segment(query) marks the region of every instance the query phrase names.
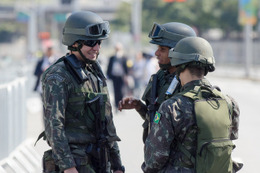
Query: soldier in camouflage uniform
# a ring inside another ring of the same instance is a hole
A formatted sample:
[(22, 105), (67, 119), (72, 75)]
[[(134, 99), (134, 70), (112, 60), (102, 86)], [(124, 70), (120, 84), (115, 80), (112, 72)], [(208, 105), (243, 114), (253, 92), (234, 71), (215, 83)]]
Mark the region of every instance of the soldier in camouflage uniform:
[[(51, 157), (54, 159), (55, 165), (48, 165), (49, 156), (43, 157), (48, 160), (44, 164), (44, 172), (85, 173), (93, 173), (97, 172), (104, 173), (124, 173), (124, 168), (122, 165), (117, 141), (121, 140), (116, 134), (106, 82), (106, 78), (104, 76), (97, 60), (102, 40), (107, 39), (109, 35), (109, 23), (105, 21), (95, 13), (86, 11), (72, 13), (67, 19), (63, 31), (63, 44), (68, 46), (70, 53), (61, 58), (42, 75), (43, 100), (44, 106), (44, 113), (45, 135), (52, 150), (48, 153), (52, 153)], [(102, 155), (107, 157), (98, 157), (100, 149), (106, 152)], [(101, 138), (97, 138), (97, 131), (101, 131)], [(99, 170), (101, 164), (105, 165), (105, 169)], [(97, 123), (101, 123), (101, 127), (97, 128)], [(105, 163), (100, 163), (102, 158)], [(99, 117), (99, 121), (95, 120)], [(100, 141), (102, 145), (98, 145)]]
[[(177, 85), (174, 91), (166, 94), (166, 92), (174, 78), (176, 68), (170, 64), (170, 60), (168, 57), (168, 53), (170, 49), (175, 47), (176, 43), (183, 38), (188, 37), (192, 37), (196, 36), (195, 31), (189, 26), (185, 24), (176, 22), (167, 23), (160, 25), (155, 22), (149, 35), (151, 39), (150, 43), (158, 45), (158, 48), (155, 54), (157, 57), (160, 69), (156, 74), (152, 75), (141, 99), (145, 102), (145, 104), (140, 100), (136, 98), (132, 97), (126, 97), (122, 99), (119, 103), (119, 110), (126, 109), (135, 109), (145, 121), (143, 125), (144, 130), (143, 133), (143, 139), (144, 143), (148, 133), (149, 129), (151, 120), (155, 113), (155, 112), (159, 107), (162, 102), (171, 96), (177, 93), (181, 85)], [(153, 94), (154, 100), (152, 97)]]
[[(184, 96), (183, 93), (195, 90), (195, 87), (202, 86), (212, 90), (212, 87), (208, 80), (204, 77), (209, 72), (215, 71), (214, 60), (212, 48), (206, 40), (198, 37), (188, 37), (190, 38), (185, 38), (178, 42), (173, 52), (171, 50), (169, 56), (171, 59), (171, 64), (177, 67), (176, 74), (179, 78), (182, 87), (180, 93), (163, 102), (156, 114), (151, 131), (149, 134), (145, 143), (145, 160), (142, 166), (143, 172), (148, 173), (195, 173), (195, 165), (189, 157), (179, 149), (178, 144), (180, 143), (193, 156), (195, 156), (196, 148), (197, 147), (196, 138), (198, 131), (195, 124), (194, 107), (194, 101), (188, 97)], [(231, 117), (231, 129), (226, 133), (230, 133), (230, 140), (234, 140), (238, 138), (239, 109), (237, 104), (230, 96), (224, 96), (225, 100), (231, 105), (232, 109), (229, 116)]]

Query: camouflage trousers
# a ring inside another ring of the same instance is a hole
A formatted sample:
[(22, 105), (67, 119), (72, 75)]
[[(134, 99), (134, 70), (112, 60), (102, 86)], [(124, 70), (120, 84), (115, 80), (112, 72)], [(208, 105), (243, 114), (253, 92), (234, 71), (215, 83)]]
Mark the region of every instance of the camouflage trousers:
[[(75, 157), (74, 160), (76, 163), (76, 168), (79, 173), (94, 173), (98, 172), (94, 167), (92, 161), (87, 156), (85, 157)], [(54, 159), (52, 157), (52, 150), (47, 150), (49, 151), (45, 151), (43, 157), (43, 173), (63, 173), (55, 163)], [(109, 163), (106, 172), (107, 173), (111, 173), (110, 169), (110, 165)]]

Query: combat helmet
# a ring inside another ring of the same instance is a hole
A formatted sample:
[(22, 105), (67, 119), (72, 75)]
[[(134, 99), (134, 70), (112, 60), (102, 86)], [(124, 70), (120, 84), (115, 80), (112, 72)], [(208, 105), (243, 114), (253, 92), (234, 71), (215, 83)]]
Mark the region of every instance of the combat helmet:
[(63, 36), (62, 43), (65, 45), (70, 46), (79, 40), (103, 40), (108, 38), (110, 33), (109, 24), (107, 21), (103, 21), (101, 17), (94, 13), (89, 11), (79, 11), (81, 12), (76, 12), (71, 14), (67, 19), (64, 26), (63, 31)]
[(215, 61), (212, 48), (208, 41), (200, 37), (186, 37), (178, 42), (175, 47), (175, 48), (170, 50), (169, 53), (169, 57), (171, 60), (171, 65), (174, 66), (186, 65), (192, 63), (195, 65), (201, 66), (205, 67), (207, 74), (207, 72), (211, 72), (215, 70)]
[(150, 42), (150, 43), (155, 44), (162, 46), (166, 46), (172, 48), (176, 45), (178, 41), (186, 37), (196, 37), (196, 34), (194, 30), (189, 26), (185, 24), (176, 22), (169, 22), (171, 23), (166, 23), (161, 25), (156, 23), (154, 23), (152, 28), (148, 36), (152, 39)]

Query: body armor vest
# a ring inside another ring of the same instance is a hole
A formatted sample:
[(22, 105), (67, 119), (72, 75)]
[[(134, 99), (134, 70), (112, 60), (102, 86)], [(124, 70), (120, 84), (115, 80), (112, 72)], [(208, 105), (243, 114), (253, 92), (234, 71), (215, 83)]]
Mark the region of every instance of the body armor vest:
[(105, 79), (99, 66), (88, 68), (81, 65), (74, 55), (69, 55), (69, 56), (60, 58), (55, 64), (64, 70), (64, 74), (69, 85), (73, 85), (72, 89), (69, 90), (68, 97), (68, 101), (65, 114), (65, 130), (69, 143), (85, 144), (90, 143), (95, 143), (96, 139), (95, 134), (95, 116), (90, 109), (90, 105), (93, 108), (95, 103), (87, 104), (87, 102), (93, 99), (98, 96), (102, 96), (101, 111), (101, 119), (103, 122), (107, 137), (108, 142), (116, 141), (120, 141), (120, 138), (116, 135), (116, 131), (112, 119), (112, 115), (111, 106), (109, 98), (108, 91), (106, 84)]
[[(167, 99), (165, 94), (167, 90), (168, 89), (171, 82), (175, 75), (175, 73), (173, 74), (164, 74), (167, 73), (163, 70), (159, 70), (156, 74), (158, 79), (157, 85), (157, 89), (156, 93), (157, 97), (157, 102), (159, 106), (164, 100), (165, 101)], [(152, 80), (151, 78), (142, 97), (142, 101), (143, 100), (149, 105), (151, 103), (150, 98), (151, 93), (152, 89)], [(179, 90), (179, 86), (174, 93), (171, 96), (178, 92)], [(159, 107), (156, 109), (158, 110)]]

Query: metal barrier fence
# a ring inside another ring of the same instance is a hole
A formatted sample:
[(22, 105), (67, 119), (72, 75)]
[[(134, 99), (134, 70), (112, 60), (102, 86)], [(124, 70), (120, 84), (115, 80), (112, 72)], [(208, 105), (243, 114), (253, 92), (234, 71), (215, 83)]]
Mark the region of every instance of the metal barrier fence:
[(4, 84), (0, 84), (0, 149), (1, 147), (0, 154), (0, 160), (6, 157), (18, 146), (26, 139), (27, 122), (26, 109), (26, 77), (21, 77), (9, 82)]
[[(244, 45), (243, 41), (230, 41), (226, 40), (228, 41), (211, 41), (210, 43), (212, 46), (214, 53), (214, 55), (216, 62), (217, 63), (221, 65), (231, 64), (238, 65), (242, 65), (246, 62), (245, 51), (245, 43)], [(260, 65), (260, 48), (259, 50), (260, 45), (260, 41), (254, 41), (252, 45), (252, 66), (259, 65)]]

